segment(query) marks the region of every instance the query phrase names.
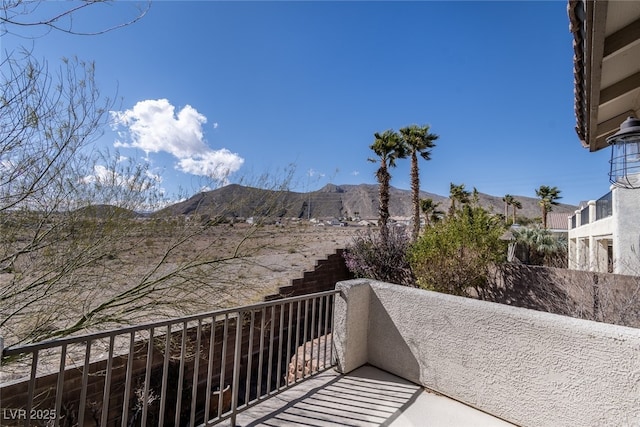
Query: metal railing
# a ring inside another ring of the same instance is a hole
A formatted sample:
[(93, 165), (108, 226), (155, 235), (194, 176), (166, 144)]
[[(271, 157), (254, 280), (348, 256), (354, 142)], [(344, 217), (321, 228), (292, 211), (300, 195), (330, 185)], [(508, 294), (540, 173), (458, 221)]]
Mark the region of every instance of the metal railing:
[(336, 290), (308, 295), (108, 331), (3, 349), (4, 369), (21, 364), (27, 368), (28, 377), (0, 384), (3, 401), (2, 425), (66, 425), (70, 423), (81, 426), (94, 421), (96, 425), (146, 426), (153, 425), (213, 425), (228, 418), (234, 426), (237, 413), (246, 409), (334, 365), (332, 330), (333, 302)]

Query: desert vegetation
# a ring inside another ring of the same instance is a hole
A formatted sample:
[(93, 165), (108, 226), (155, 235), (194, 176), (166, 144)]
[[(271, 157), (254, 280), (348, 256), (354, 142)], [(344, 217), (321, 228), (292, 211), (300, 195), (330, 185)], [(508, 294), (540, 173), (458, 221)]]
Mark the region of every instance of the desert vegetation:
[(506, 242), (500, 238), (506, 229), (501, 220), (480, 207), (472, 205), (466, 205), (446, 220), (426, 229), (409, 251), (410, 264), (417, 279), (416, 283), (422, 288), (466, 296), (472, 290), (479, 294), (487, 285), (491, 266), (506, 260)]
[(547, 227), (547, 213), (552, 211), (553, 207), (558, 204), (557, 200), (561, 198), (560, 194), (561, 192), (557, 187), (553, 187), (545, 185), (541, 185), (538, 189), (535, 190), (536, 194), (540, 199), (541, 215), (543, 228), (546, 229)]
[(408, 252), (410, 241), (404, 228), (393, 227), (388, 230), (384, 239), (377, 230), (369, 229), (355, 237), (344, 254), (346, 265), (354, 275), (407, 286), (413, 286), (415, 282), (409, 263)]
[[(394, 225), (389, 228), (384, 245), (377, 231), (370, 230), (354, 239), (344, 252), (347, 266), (357, 276), (456, 295), (486, 300), (580, 318), (640, 328), (640, 280), (638, 276), (618, 276), (611, 274), (566, 270), (566, 239), (551, 232), (538, 223), (519, 227), (509, 232), (501, 215), (497, 215), (475, 204), (472, 197), (469, 203), (461, 204), (451, 215), (439, 216), (425, 224), (417, 240), (413, 243), (405, 227)], [(515, 256), (512, 261), (506, 261), (509, 253)], [(509, 240), (504, 237), (511, 233)]]
[[(479, 191), (474, 187), (472, 192), (465, 188), (465, 184), (450, 184), (449, 205), (447, 215), (439, 208), (440, 204), (430, 199), (419, 199), (419, 181), (418, 152), (424, 160), (431, 160), (431, 152), (439, 135), (432, 134), (428, 125), (422, 126), (413, 125), (402, 128), (399, 133), (389, 130), (374, 134), (374, 141), (370, 148), (378, 157), (379, 167), (375, 174), (379, 184), (379, 234), (370, 232), (357, 238), (348, 249), (345, 256), (350, 269), (357, 275), (466, 296), (472, 288), (477, 295), (487, 285), (490, 267), (506, 261), (507, 243), (503, 237), (509, 223), (509, 207), (513, 207), (512, 224), (516, 221), (516, 210), (522, 207), (521, 202), (508, 194), (503, 198), (506, 213), (501, 217), (481, 207), (479, 203)], [(397, 162), (409, 156), (411, 160), (412, 201), (413, 205), (410, 240), (405, 234), (404, 230), (389, 224), (389, 190), (392, 177), (390, 171), (395, 167)], [(561, 264), (566, 247), (560, 239), (546, 230), (546, 221), (541, 227), (524, 227), (514, 237), (526, 256), (524, 263), (541, 265), (550, 263)], [(539, 204), (545, 216), (558, 202), (560, 191), (557, 187), (542, 186), (535, 192), (540, 198)], [(425, 226), (420, 234), (421, 213)]]
[[(559, 202), (561, 190), (544, 184), (535, 190), (541, 212), (540, 219), (517, 218), (521, 224), (514, 228), (517, 210), (522, 208), (522, 202), (508, 193), (502, 198), (505, 214), (497, 214), (480, 206), (478, 189), (467, 190), (464, 184), (450, 184), (448, 213), (440, 209), (440, 203), (425, 198), (419, 201), (419, 211), (413, 213), (413, 226), (420, 221), (420, 212), (424, 217), (422, 230), (417, 236), (413, 227), (410, 233), (400, 224), (389, 223), (388, 206), (388, 190), (391, 180), (390, 169), (410, 152), (406, 140), (391, 130), (374, 134), (374, 143), (369, 147), (380, 157), (380, 167), (376, 173), (380, 189), (380, 215), (378, 232), (370, 231), (357, 237), (344, 252), (347, 266), (357, 276), (447, 293), (532, 308), (560, 314), (636, 327), (640, 325), (640, 280), (634, 277), (619, 279), (626, 285), (618, 286), (608, 277), (565, 270), (567, 265), (567, 238), (547, 229), (546, 216)], [(426, 148), (428, 161), (436, 138), (432, 138)], [(412, 158), (412, 176), (417, 166)]]

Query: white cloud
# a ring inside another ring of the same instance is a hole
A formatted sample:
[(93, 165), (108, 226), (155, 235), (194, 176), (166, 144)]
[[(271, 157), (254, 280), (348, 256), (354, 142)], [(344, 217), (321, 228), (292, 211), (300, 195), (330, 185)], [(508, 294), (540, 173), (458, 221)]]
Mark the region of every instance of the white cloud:
[(313, 177), (316, 176), (321, 178), (325, 176), (325, 174), (320, 172), (313, 169), (309, 169), (307, 172), (307, 173), (309, 177)]
[(221, 149), (194, 156), (187, 158), (183, 158), (178, 161), (178, 168), (184, 172), (201, 176), (207, 176), (217, 180), (221, 180), (225, 182), (230, 173), (237, 171), (243, 163), (243, 159), (226, 149)]
[[(143, 150), (146, 154), (164, 152), (168, 153), (177, 158), (176, 169), (186, 173), (224, 180), (230, 174), (237, 171), (242, 165), (245, 160), (237, 154), (231, 152), (227, 149), (214, 150), (207, 145), (203, 132), (203, 126), (207, 121), (206, 117), (191, 106), (187, 105), (176, 113), (175, 107), (166, 99), (140, 101), (131, 109), (123, 111), (112, 111), (113, 129), (118, 131), (119, 138), (115, 143), (115, 147), (137, 148)], [(215, 122), (214, 128), (218, 127)]]
[(152, 172), (148, 170), (144, 170), (144, 178), (137, 177), (134, 175), (126, 175), (100, 164), (93, 166), (93, 174), (81, 178), (80, 181), (85, 184), (100, 184), (106, 186), (111, 186), (128, 187), (137, 191), (145, 191), (151, 188), (158, 188), (158, 185), (162, 183), (163, 179), (161, 175)]
[(93, 175), (89, 175), (81, 178), (81, 182), (86, 184), (93, 183), (102, 183), (110, 181), (111, 177), (116, 178), (116, 181), (120, 181), (120, 178), (114, 172), (110, 171), (104, 166), (100, 165), (96, 165), (94, 168)]
[[(163, 180), (161, 176), (148, 170), (144, 170), (144, 175), (139, 175), (136, 173), (132, 175), (127, 174), (128, 169), (125, 168), (124, 173), (114, 170), (102, 165), (95, 165), (93, 169), (93, 173), (80, 179), (80, 183), (99, 189), (94, 200), (100, 203), (119, 205), (124, 201), (127, 207), (142, 212), (157, 210), (172, 203), (164, 198), (165, 189), (160, 186)], [(136, 195), (129, 193), (134, 191)], [(125, 198), (121, 198), (124, 194)], [(124, 190), (124, 193), (119, 190)]]
[(350, 175), (357, 176), (361, 173), (358, 171), (354, 171), (350, 173), (352, 174)]
[(148, 170), (145, 171), (145, 176), (150, 180), (157, 184), (162, 183), (163, 179), (164, 178), (160, 175), (152, 172)]

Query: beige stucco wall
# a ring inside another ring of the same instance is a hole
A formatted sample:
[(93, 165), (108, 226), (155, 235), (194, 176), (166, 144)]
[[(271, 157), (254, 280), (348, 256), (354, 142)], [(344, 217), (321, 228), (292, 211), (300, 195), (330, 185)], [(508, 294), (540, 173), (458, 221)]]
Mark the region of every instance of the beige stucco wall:
[[(343, 294), (336, 306), (335, 332), (337, 355), (341, 369), (347, 372), (365, 362), (514, 423), (525, 426), (640, 426), (640, 330), (587, 321), (524, 309), (366, 280), (340, 282), (337, 287)], [(364, 303), (368, 305), (368, 313), (363, 312)], [(349, 355), (354, 350), (357, 357)]]

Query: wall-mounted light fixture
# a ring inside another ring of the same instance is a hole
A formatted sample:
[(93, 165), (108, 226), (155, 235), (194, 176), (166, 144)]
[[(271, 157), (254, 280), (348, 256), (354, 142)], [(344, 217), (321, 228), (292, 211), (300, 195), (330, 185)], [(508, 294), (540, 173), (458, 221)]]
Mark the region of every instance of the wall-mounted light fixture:
[(616, 186), (625, 188), (636, 189), (640, 188), (640, 119), (629, 117), (621, 124), (618, 132), (607, 138), (607, 143), (612, 146), (609, 177), (611, 183)]

